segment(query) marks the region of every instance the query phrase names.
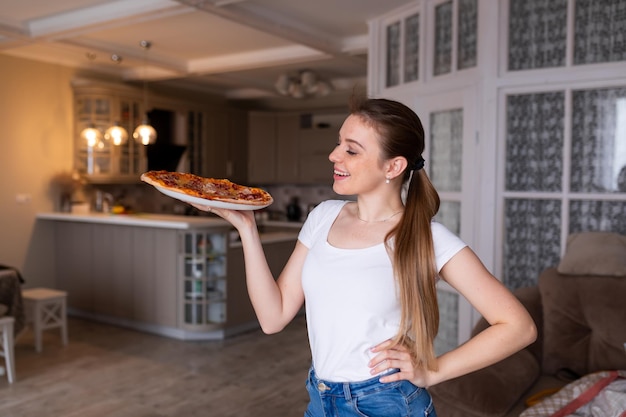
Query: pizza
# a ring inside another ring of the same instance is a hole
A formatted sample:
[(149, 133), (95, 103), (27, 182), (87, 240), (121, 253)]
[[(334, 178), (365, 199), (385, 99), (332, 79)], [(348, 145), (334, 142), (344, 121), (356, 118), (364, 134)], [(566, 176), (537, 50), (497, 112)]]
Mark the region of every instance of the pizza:
[(174, 172), (162, 170), (147, 171), (140, 176), (141, 180), (153, 186), (189, 196), (211, 201), (252, 206), (266, 207), (273, 202), (272, 196), (266, 191), (260, 188), (241, 185), (234, 183), (227, 179), (206, 178), (190, 173)]

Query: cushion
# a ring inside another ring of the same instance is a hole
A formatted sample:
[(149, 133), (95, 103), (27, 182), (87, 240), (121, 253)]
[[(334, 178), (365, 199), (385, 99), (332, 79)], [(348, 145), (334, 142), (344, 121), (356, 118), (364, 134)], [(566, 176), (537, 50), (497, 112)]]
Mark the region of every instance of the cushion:
[(566, 251), (557, 268), (560, 273), (571, 275), (591, 275), (626, 276), (626, 236), (614, 233), (606, 232), (583, 232), (572, 234), (568, 237)]
[(436, 385), (429, 388), (438, 415), (448, 417), (467, 417), (471, 416), (498, 417), (507, 413), (538, 378), (540, 374), (539, 364), (533, 355), (527, 350), (522, 350), (493, 365), (471, 373)]
[(626, 340), (626, 283), (626, 278), (610, 276), (579, 276), (559, 274), (555, 268), (549, 268), (539, 276), (539, 288), (543, 304), (544, 334), (543, 369), (545, 373), (553, 375), (563, 370), (572, 371), (580, 376), (597, 371), (616, 369), (626, 369), (626, 356), (623, 345)]
[(584, 376), (568, 384), (552, 395), (533, 405), (522, 412), (518, 417), (572, 416), (587, 417), (606, 416), (624, 416), (626, 408), (626, 370), (621, 371), (615, 370), (594, 373)]

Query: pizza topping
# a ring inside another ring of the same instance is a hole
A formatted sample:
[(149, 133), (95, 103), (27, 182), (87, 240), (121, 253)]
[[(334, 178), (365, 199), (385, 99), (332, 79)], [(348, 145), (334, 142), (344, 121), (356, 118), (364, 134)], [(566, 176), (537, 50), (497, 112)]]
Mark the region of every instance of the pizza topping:
[(240, 204), (266, 206), (272, 203), (273, 199), (269, 193), (259, 188), (240, 185), (225, 179), (206, 178), (188, 173), (173, 172), (161, 170), (162, 171), (149, 171), (141, 175), (141, 180), (155, 186), (159, 186), (174, 191), (203, 199)]

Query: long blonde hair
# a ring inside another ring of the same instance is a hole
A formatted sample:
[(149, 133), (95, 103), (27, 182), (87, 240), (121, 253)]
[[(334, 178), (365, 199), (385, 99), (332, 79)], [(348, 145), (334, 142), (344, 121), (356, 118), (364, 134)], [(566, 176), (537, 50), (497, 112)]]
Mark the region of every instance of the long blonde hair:
[(408, 166), (403, 175), (404, 182), (409, 181), (404, 213), (398, 224), (388, 233), (385, 240), (393, 255), (393, 267), (401, 309), (401, 319), (399, 331), (394, 340), (398, 344), (408, 347), (415, 365), (421, 368), (436, 370), (436, 360), (433, 343), (438, 331), (439, 323), (439, 312), (437, 300), (436, 284), (437, 272), (431, 228), (431, 221), (440, 208), (440, 197), (424, 171), (422, 155), (425, 146), (423, 126), (418, 116), (410, 108), (398, 102), (384, 99), (355, 99), (351, 104), (351, 114), (359, 116), (376, 130), (381, 139), (381, 159), (385, 160), (399, 156), (406, 158)]

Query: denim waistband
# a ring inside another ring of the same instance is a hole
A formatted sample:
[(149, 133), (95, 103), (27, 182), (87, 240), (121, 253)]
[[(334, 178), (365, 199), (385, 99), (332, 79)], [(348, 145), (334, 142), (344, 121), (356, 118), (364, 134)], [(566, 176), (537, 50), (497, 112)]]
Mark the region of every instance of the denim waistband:
[[(367, 380), (355, 382), (335, 382), (323, 380), (318, 378), (312, 366), (309, 372), (309, 378), (311, 382), (317, 389), (321, 395), (341, 396), (349, 399), (352, 397), (358, 397), (362, 395), (368, 395), (377, 392), (393, 388), (404, 381), (397, 381), (389, 383), (381, 383), (379, 380), (382, 374)], [(393, 369), (383, 374), (386, 375), (399, 372), (399, 369)]]

